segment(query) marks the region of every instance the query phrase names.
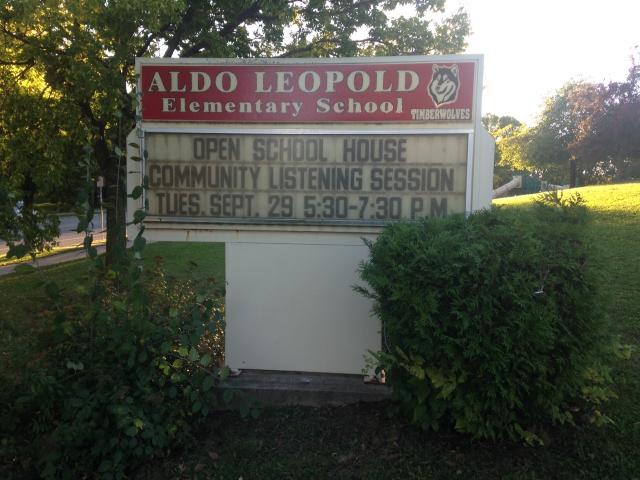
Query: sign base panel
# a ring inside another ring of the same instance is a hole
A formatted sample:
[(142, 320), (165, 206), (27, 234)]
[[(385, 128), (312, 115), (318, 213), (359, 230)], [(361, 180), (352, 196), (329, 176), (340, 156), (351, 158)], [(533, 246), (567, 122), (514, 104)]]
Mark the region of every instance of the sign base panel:
[(233, 369), (279, 370), (352, 374), (361, 374), (365, 365), (365, 356), (369, 350), (378, 351), (381, 345), (380, 322), (372, 313), (372, 302), (354, 292), (353, 285), (362, 284), (357, 272), (359, 262), (367, 258), (368, 250), (359, 237), (339, 236), (337, 244), (285, 243), (245, 243), (227, 242), (226, 247), (226, 277), (227, 281), (226, 304), (227, 313), (226, 338), (226, 364)]
[[(228, 378), (219, 385), (221, 392), (228, 390), (235, 391), (241, 391), (250, 395), (262, 405), (277, 406), (299, 405), (316, 407), (337, 406), (361, 402), (372, 402), (388, 400), (391, 396), (391, 388), (383, 384), (376, 384), (364, 383), (362, 375), (352, 375), (299, 372), (289, 372), (258, 370), (243, 370), (240, 375)], [(240, 402), (226, 406), (220, 393), (220, 405), (222, 410), (241, 406)]]

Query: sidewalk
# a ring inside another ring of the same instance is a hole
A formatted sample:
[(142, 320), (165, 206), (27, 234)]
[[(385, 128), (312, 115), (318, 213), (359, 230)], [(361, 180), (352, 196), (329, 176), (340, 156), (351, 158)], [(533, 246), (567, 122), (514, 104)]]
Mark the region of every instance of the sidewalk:
[[(86, 258), (86, 254), (84, 249), (79, 249), (79, 250), (57, 254), (48, 256), (34, 261), (18, 263), (0, 267), (0, 276), (8, 275), (14, 272), (15, 268), (21, 265), (30, 265), (36, 268), (39, 268), (71, 261)], [(106, 249), (105, 245), (101, 245), (96, 247), (99, 254), (104, 253)]]

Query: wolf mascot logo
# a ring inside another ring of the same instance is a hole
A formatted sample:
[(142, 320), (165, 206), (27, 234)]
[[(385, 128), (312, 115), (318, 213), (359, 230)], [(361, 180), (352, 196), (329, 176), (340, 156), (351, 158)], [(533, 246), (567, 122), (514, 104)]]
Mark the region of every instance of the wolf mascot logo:
[(434, 64), (432, 78), (428, 88), (428, 92), (436, 106), (436, 107), (455, 102), (458, 97), (459, 86), (458, 65), (453, 65), (447, 66)]

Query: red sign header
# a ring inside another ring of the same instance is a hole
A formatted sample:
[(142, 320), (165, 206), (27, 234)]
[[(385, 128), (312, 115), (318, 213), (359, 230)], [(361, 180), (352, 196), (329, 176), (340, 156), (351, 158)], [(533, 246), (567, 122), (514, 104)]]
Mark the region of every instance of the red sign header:
[(180, 122), (287, 123), (338, 123), (342, 122), (407, 123), (469, 123), (473, 121), (476, 61), (421, 61), (389, 63), (237, 63), (181, 62), (158, 64), (141, 62), (142, 121)]

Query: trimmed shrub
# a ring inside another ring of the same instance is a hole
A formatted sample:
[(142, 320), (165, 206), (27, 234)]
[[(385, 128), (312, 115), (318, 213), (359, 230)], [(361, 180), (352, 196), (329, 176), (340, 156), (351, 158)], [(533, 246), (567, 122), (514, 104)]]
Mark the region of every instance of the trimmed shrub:
[[(542, 198), (532, 209), (512, 211), (495, 209), (470, 215), (391, 224), (374, 243), (369, 243), (370, 257), (361, 267), (361, 277), (370, 285), (370, 290), (358, 289), (375, 300), (375, 310), (383, 324), (383, 351), (374, 355), (384, 371), (400, 406), (416, 424), (434, 429), (446, 424), (481, 438), (511, 438), (537, 442), (536, 429), (548, 422), (558, 423), (573, 422), (577, 407), (586, 398), (596, 404), (612, 394), (604, 384), (608, 376), (598, 361), (609, 344), (603, 325), (603, 309), (589, 255), (589, 244), (586, 234), (587, 212), (579, 195), (565, 201), (555, 193)], [(593, 407), (589, 414), (600, 415)]]

